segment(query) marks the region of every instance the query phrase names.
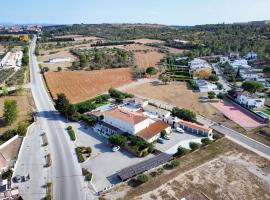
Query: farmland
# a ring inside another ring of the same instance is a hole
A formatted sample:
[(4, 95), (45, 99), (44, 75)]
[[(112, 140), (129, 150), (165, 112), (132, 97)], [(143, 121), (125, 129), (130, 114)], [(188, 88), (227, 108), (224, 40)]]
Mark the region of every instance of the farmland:
[(71, 71), (53, 72), (49, 72), (45, 74), (45, 76), (48, 86), (53, 98), (57, 98), (56, 97), (58, 93), (64, 93), (72, 103), (77, 103), (88, 99), (97, 95), (105, 92), (111, 87), (117, 87), (133, 81), (132, 73), (130, 68), (120, 68), (118, 69), (99, 70), (93, 71)]
[(163, 53), (152, 51), (154, 52), (135, 52), (135, 61), (136, 65), (140, 68), (146, 68), (152, 66), (157, 66), (159, 64), (160, 60), (164, 58), (165, 55)]

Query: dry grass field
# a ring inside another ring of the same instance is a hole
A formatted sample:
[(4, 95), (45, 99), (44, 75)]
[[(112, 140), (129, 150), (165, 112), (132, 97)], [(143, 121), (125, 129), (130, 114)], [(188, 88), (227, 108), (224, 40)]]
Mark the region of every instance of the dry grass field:
[(132, 73), (130, 68), (117, 68), (119, 69), (114, 69), (91, 71), (71, 71), (53, 72), (49, 72), (45, 74), (45, 76), (48, 86), (53, 98), (57, 98), (56, 97), (58, 93), (64, 93), (72, 103), (77, 103), (88, 99), (105, 92), (111, 87), (118, 87), (125, 84), (133, 81)]
[(55, 38), (74, 38), (75, 41), (82, 41), (87, 40), (85, 41), (92, 40), (97, 40), (102, 39), (97, 37), (91, 36), (76, 35), (65, 35), (63, 36), (58, 36)]
[(159, 52), (153, 51), (149, 52), (146, 52), (148, 53), (142, 52), (135, 52), (135, 59), (136, 65), (140, 68), (146, 68), (152, 66), (157, 66), (159, 64), (160, 60), (164, 58), (165, 56), (165, 54)]
[[(15, 94), (11, 96), (1, 97), (0, 100), (0, 134), (9, 129), (15, 128), (15, 127), (19, 122), (24, 121), (30, 118), (34, 108), (34, 102), (32, 98), (31, 93), (31, 92), (27, 90), (20, 94)], [(17, 101), (18, 116), (16, 121), (10, 126), (5, 126), (4, 123), (4, 119), (2, 118), (3, 114), (4, 102), (6, 99), (13, 99)]]
[(182, 108), (190, 109), (198, 113), (204, 114), (211, 115), (217, 110), (212, 107), (212, 106), (206, 103), (203, 103), (199, 102), (199, 97), (203, 95), (199, 93), (194, 93), (193, 91), (189, 89), (186, 83), (182, 83), (176, 82), (175, 83), (171, 83), (167, 85), (161, 84), (161, 85), (153, 83), (146, 83), (139, 86), (128, 89), (128, 92), (132, 93), (136, 95), (147, 97), (153, 99), (162, 101), (179, 107)]
[(148, 182), (137, 187), (131, 187), (127, 182), (120, 185), (102, 196), (102, 199), (147, 200), (174, 200), (184, 198), (190, 200), (229, 199), (240, 200), (244, 199), (248, 200), (257, 199), (270, 199), (270, 161), (263, 158), (238, 145), (225, 138), (220, 140), (199, 151), (190, 154), (180, 159), (180, 166), (173, 170), (165, 170), (163, 174), (151, 178)]
[(133, 40), (134, 42), (143, 44), (152, 43), (164, 43), (164, 41), (160, 40), (152, 39), (142, 38), (144, 39), (139, 39)]

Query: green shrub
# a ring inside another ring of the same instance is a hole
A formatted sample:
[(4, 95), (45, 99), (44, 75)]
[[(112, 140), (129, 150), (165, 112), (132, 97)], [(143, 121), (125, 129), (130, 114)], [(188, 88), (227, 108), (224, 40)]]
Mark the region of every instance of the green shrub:
[(69, 126), (68, 128), (68, 132), (71, 140), (74, 141), (76, 140), (76, 135), (73, 129), (72, 130), (72, 126), (71, 129)]
[(85, 115), (81, 115), (80, 118), (82, 120), (86, 123), (88, 124), (86, 125), (92, 126), (96, 124), (96, 118), (95, 118), (92, 116)]
[(212, 143), (212, 141), (207, 137), (208, 138), (203, 138), (202, 137), (201, 142), (203, 145), (207, 145)]
[(216, 96), (215, 92), (211, 91), (209, 92), (208, 93), (208, 98), (210, 99), (214, 99)]
[(161, 133), (160, 133), (162, 138), (165, 137), (166, 133), (167, 134), (166, 130), (162, 130)]
[(183, 156), (189, 153), (189, 149), (187, 149), (183, 147), (179, 146), (177, 150), (177, 151), (176, 155), (179, 156)]
[(112, 134), (114, 135), (110, 135), (108, 139), (111, 144), (113, 145), (120, 146), (120, 147), (125, 145), (126, 141), (127, 143), (127, 139), (126, 137), (119, 134)]
[(189, 146), (191, 149), (193, 151), (200, 148), (200, 144), (195, 142), (191, 142), (190, 141)]
[(137, 179), (140, 183), (146, 183), (149, 179), (149, 177), (147, 175), (143, 174), (142, 174), (138, 176)]
[(72, 130), (72, 126), (68, 126), (67, 129), (68, 130)]
[(174, 107), (172, 111), (172, 115), (175, 116), (179, 117), (179, 118), (187, 121), (194, 122), (196, 121), (196, 113), (192, 112), (191, 110), (185, 109), (180, 109), (176, 107)]
[(86, 182), (87, 181), (91, 181), (92, 179), (92, 173), (90, 171), (85, 177)]
[(80, 147), (76, 147), (75, 150), (77, 157), (79, 162), (81, 163), (85, 161), (83, 156), (81, 152), (81, 148)]
[(171, 163), (170, 163), (173, 168), (179, 166), (180, 165), (180, 161), (175, 159), (176, 160), (172, 160)]

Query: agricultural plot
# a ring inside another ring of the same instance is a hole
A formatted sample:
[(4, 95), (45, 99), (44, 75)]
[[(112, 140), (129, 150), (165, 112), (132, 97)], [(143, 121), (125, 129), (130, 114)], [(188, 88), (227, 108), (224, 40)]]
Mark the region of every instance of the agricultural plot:
[(4, 69), (0, 70), (0, 84), (1, 84), (9, 77), (14, 73), (14, 69), (10, 68), (8, 69)]
[(100, 70), (92, 71), (71, 71), (53, 72), (49, 72), (45, 74), (45, 76), (48, 86), (53, 98), (57, 98), (56, 97), (58, 93), (64, 93), (72, 103), (78, 103), (96, 96), (99, 94), (106, 92), (109, 88), (114, 87), (118, 87), (125, 84), (133, 81), (132, 73), (130, 68), (119, 68), (117, 69)]
[(151, 66), (155, 66), (159, 65), (160, 61), (165, 57), (165, 54), (159, 52), (153, 51), (149, 52), (135, 52), (135, 61), (136, 65), (140, 68), (146, 68)]

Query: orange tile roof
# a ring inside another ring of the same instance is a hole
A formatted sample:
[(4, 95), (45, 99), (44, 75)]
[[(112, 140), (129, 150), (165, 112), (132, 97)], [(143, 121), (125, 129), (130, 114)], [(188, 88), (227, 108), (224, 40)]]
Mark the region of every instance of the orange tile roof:
[(109, 110), (104, 112), (104, 115), (108, 115), (110, 116), (126, 122), (130, 124), (135, 125), (147, 119), (147, 117), (137, 112), (134, 112), (130, 111), (120, 108), (114, 108), (116, 109)]
[(185, 125), (192, 128), (197, 129), (204, 131), (207, 131), (208, 132), (212, 130), (212, 129), (206, 126), (197, 124), (198, 123), (187, 122), (189, 121), (186, 121), (182, 120), (177, 123), (184, 125)]
[(169, 127), (169, 125), (164, 122), (159, 120), (160, 121), (157, 121), (153, 123), (148, 127), (137, 133), (136, 135), (145, 139), (145, 140), (149, 140), (150, 139), (161, 132), (163, 130)]

